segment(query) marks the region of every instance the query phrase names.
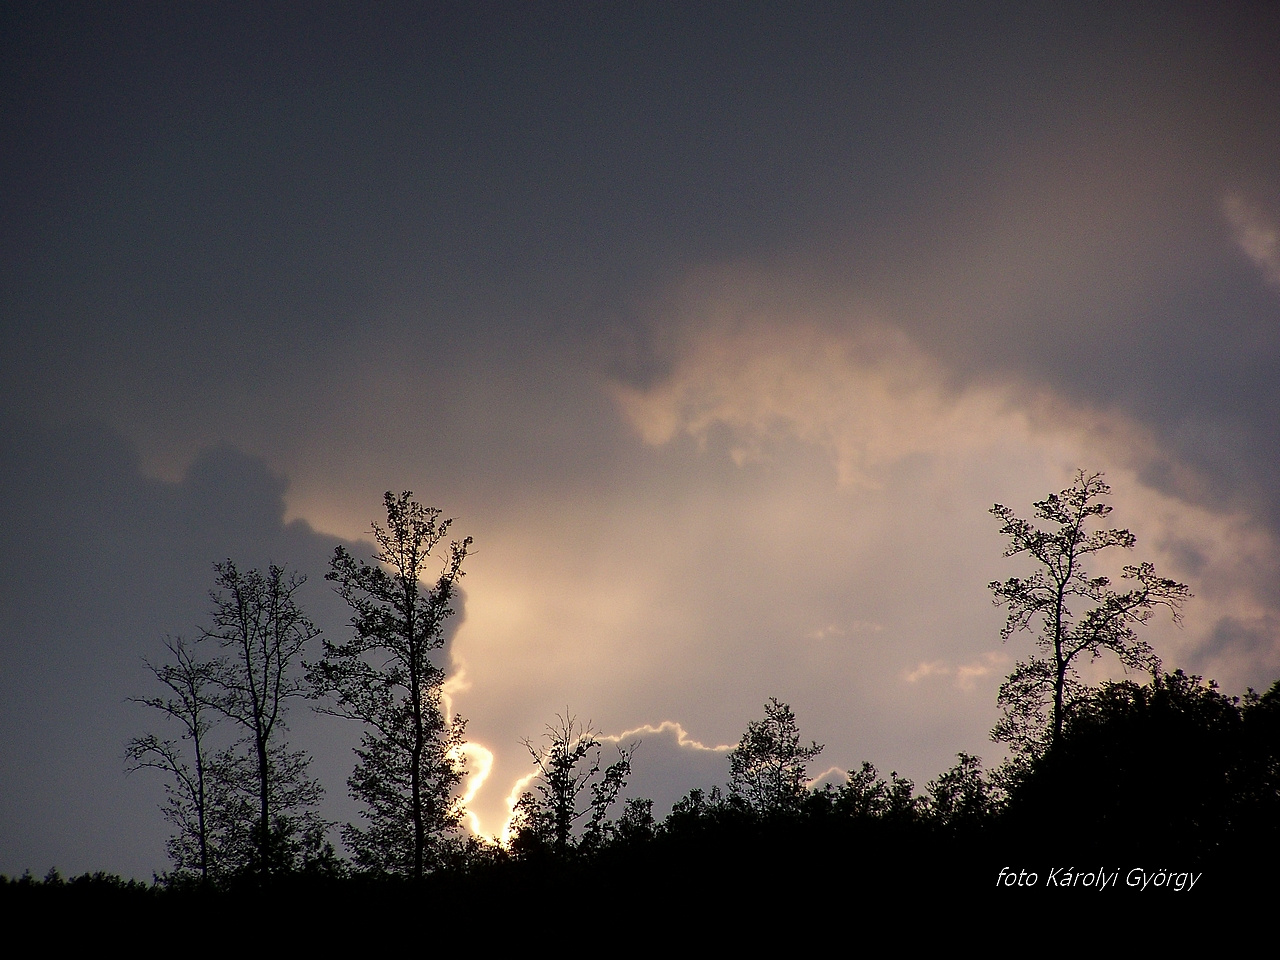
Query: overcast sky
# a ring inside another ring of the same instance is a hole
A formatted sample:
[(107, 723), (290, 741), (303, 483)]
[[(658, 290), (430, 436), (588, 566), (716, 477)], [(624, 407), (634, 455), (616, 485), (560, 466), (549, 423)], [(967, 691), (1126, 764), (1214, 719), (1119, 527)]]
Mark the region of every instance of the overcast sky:
[[(804, 735), (827, 745), (812, 772), (869, 761), (924, 783), (966, 751), (997, 762), (995, 692), (1030, 638), (1003, 643), (987, 583), (1028, 569), (1003, 557), (995, 501), (1024, 514), (1081, 468), (1106, 472), (1117, 522), (1138, 536), (1134, 555), (1192, 587), (1182, 626), (1157, 616), (1145, 633), (1166, 664), (1217, 679), (1231, 695), (1280, 679), (1280, 12), (1271, 3), (491, 4), (133, 4), (10, 3), (0, 13), (0, 224), (0, 873), (105, 870), (143, 877), (166, 868), (159, 778), (124, 772), (124, 741), (160, 724), (127, 697), (157, 694), (141, 657), (161, 658), (165, 635), (195, 636), (208, 619), (214, 560), (285, 564), (310, 578), (298, 597), (333, 640), (344, 637), (346, 613), (322, 577), (337, 542), (364, 551), (385, 490), (411, 490), (475, 540), (448, 649), (452, 706), (469, 721), (476, 828), (499, 833), (512, 787), (529, 769), (521, 745), (567, 709), (609, 735), (640, 739), (633, 792), (659, 802), (727, 780), (725, 753), (772, 695), (793, 705)], [(355, 816), (344, 790), (356, 731), (297, 706), (292, 740), (315, 755), (334, 820)]]

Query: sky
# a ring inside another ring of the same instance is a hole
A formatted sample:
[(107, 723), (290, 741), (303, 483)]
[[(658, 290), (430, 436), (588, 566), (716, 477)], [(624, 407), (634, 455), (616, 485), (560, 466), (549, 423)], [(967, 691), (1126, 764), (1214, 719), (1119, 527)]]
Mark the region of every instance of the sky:
[[(101, 870), (146, 878), (166, 868), (161, 778), (125, 770), (124, 743), (163, 725), (133, 698), (158, 694), (144, 661), (208, 625), (214, 561), (284, 565), (308, 578), (297, 597), (329, 638), (345, 638), (348, 614), (323, 577), (339, 542), (367, 557), (385, 491), (411, 491), (475, 540), (445, 652), (451, 708), (468, 723), (472, 828), (499, 835), (534, 742), (565, 712), (637, 748), (630, 795), (651, 797), (660, 816), (686, 791), (728, 781), (727, 751), (772, 696), (793, 706), (804, 737), (826, 745), (811, 774), (872, 764), (925, 784), (964, 751), (998, 763), (996, 691), (1031, 638), (1003, 640), (988, 582), (1030, 572), (1005, 551), (993, 503), (1030, 517), (1033, 502), (1069, 485), (1077, 469), (1105, 473), (1115, 521), (1138, 538), (1129, 556), (1099, 559), (1100, 571), (1147, 559), (1192, 590), (1181, 625), (1157, 615), (1142, 632), (1166, 665), (1216, 679), (1233, 696), (1280, 679), (1280, 8), (1268, 3), (399, 4), (39, 4), (17, 0), (0, 10), (0, 734), (0, 875)], [(312, 753), (333, 821), (357, 816), (344, 787), (358, 730), (295, 704), (290, 742)], [(1088, 677), (1119, 675), (1104, 658)]]

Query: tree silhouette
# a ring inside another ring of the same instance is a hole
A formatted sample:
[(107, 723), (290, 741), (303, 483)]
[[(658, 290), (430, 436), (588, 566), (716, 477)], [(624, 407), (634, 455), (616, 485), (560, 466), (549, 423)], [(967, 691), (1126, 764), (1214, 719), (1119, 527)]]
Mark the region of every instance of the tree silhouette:
[[(537, 767), (533, 791), (524, 793), (516, 804), (513, 822), (515, 834), (514, 847), (517, 853), (529, 854), (539, 849), (549, 849), (555, 856), (562, 857), (577, 849), (587, 853), (598, 849), (606, 838), (608, 812), (625, 786), (631, 771), (630, 760), (639, 743), (617, 747), (619, 758), (602, 770), (602, 752), (598, 733), (589, 723), (581, 724), (567, 711), (557, 717), (556, 724), (547, 726), (543, 746), (526, 739), (523, 743)], [(653, 827), (650, 808), (630, 807), (625, 825), (630, 835)], [(581, 837), (575, 839), (575, 831), (580, 821), (585, 823)]]
[(1280, 679), (1263, 695), (1249, 688), (1241, 703), (1242, 733), (1242, 759), (1233, 775), (1233, 788), (1237, 803), (1233, 825), (1254, 843), (1260, 854), (1267, 850), (1273, 855), (1280, 853)]
[(181, 728), (178, 741), (149, 734), (130, 741), (125, 750), (130, 770), (153, 768), (168, 774), (163, 816), (176, 830), (167, 843), (177, 879), (194, 875), (203, 882), (223, 881), (245, 873), (261, 876), (294, 870), (304, 858), (320, 852), (325, 825), (314, 810), (321, 796), (320, 785), (308, 776), (308, 756), (289, 749), (283, 737), (287, 701), (303, 692), (291, 669), (304, 647), (318, 632), (297, 606), (293, 595), (303, 581), (274, 566), (265, 574), (255, 570), (242, 574), (230, 560), (215, 565), (212, 627), (201, 631), (201, 639), (217, 641), (219, 654), (202, 658), (180, 638), (164, 641), (172, 661), (159, 666), (145, 660), (155, 678), (169, 690), (166, 695), (135, 700), (161, 712)]
[(910, 823), (916, 820), (922, 805), (922, 799), (914, 794), (915, 783), (892, 770), (888, 783), (882, 779), (874, 765), (864, 760), (858, 770), (849, 773), (845, 783), (832, 792), (831, 799), (834, 812), (854, 820), (880, 820), (898, 823)]
[(240, 776), (256, 798), (252, 850), (253, 868), (260, 876), (292, 868), (292, 845), (300, 835), (307, 844), (318, 844), (324, 827), (314, 809), (323, 794), (318, 783), (307, 776), (308, 756), (288, 749), (281, 739), (289, 700), (306, 695), (304, 685), (293, 669), (308, 643), (320, 633), (299, 607), (294, 595), (306, 579), (272, 564), (265, 574), (255, 569), (242, 574), (231, 560), (216, 564), (216, 586), (210, 595), (213, 602), (213, 627), (202, 632), (202, 640), (214, 640), (228, 654), (208, 662), (209, 703), (242, 731), (252, 763), (239, 767)]
[(1059, 747), (1032, 761), (1011, 786), (1009, 804), (1014, 823), (1039, 834), (1039, 839), (1076, 851), (1110, 852), (1122, 848), (1142, 856), (1202, 858), (1229, 846), (1252, 859), (1261, 854), (1268, 839), (1274, 849), (1276, 800), (1280, 779), (1276, 772), (1277, 740), (1266, 743), (1250, 736), (1251, 697), (1243, 704), (1195, 676), (1176, 671), (1172, 674), (1156, 673), (1147, 684), (1124, 681), (1106, 683), (1080, 699), (1065, 721)]
[(796, 720), (790, 706), (771, 697), (765, 705), (765, 716), (763, 720), (751, 722), (736, 747), (730, 754), (730, 796), (739, 799), (751, 810), (762, 816), (798, 811), (806, 793), (807, 764), (823, 750), (823, 745), (812, 742), (807, 748), (801, 744)]
[[(464, 723), (445, 716), (440, 695), (445, 673), (431, 658), (444, 644), (443, 626), (454, 611), (451, 605), (471, 539), (444, 544), (451, 522), (438, 509), (423, 507), (408, 491), (397, 497), (388, 491), (384, 498), (388, 525), (371, 524), (377, 548), (372, 565), (355, 559), (341, 546), (336, 548), (327, 577), (352, 609), (352, 639), (338, 646), (325, 640), (323, 659), (307, 668), (314, 694), (326, 698), (318, 710), (365, 723), (356, 768), (347, 783), (353, 796), (364, 803), (365, 828), (344, 827), (344, 838), (362, 869), (421, 878), (437, 862), (443, 840), (459, 827), (462, 812), (455, 797), (464, 772), (461, 748)], [(421, 583), (438, 549), (445, 549), (441, 570), (430, 588)]]
[(182, 729), (181, 739), (189, 742), (193, 767), (189, 763), (179, 742), (150, 734), (131, 740), (125, 748), (130, 771), (146, 768), (157, 769), (168, 775), (163, 816), (176, 830), (168, 844), (170, 856), (179, 873), (193, 872), (206, 882), (216, 873), (218, 857), (213, 847), (214, 816), (216, 785), (224, 781), (222, 764), (211, 756), (208, 736), (214, 722), (209, 704), (210, 666), (194, 657), (181, 638), (166, 638), (165, 645), (174, 661), (159, 666), (143, 659), (156, 679), (169, 689), (171, 696), (138, 698), (134, 701), (154, 708), (178, 723)]
[(1009, 743), (1022, 757), (1033, 756), (1060, 743), (1065, 715), (1083, 691), (1076, 664), (1083, 655), (1093, 660), (1110, 650), (1125, 667), (1150, 672), (1159, 667), (1159, 660), (1149, 646), (1137, 637), (1134, 627), (1147, 622), (1156, 606), (1167, 607), (1178, 622), (1181, 605), (1190, 595), (1186, 585), (1157, 576), (1151, 563), (1124, 566), (1122, 576), (1134, 586), (1120, 593), (1105, 576), (1090, 576), (1083, 567), (1087, 557), (1113, 547), (1131, 549), (1137, 539), (1126, 529), (1088, 529), (1113, 509), (1102, 499), (1111, 493), (1101, 474), (1079, 471), (1072, 486), (1035, 503), (1035, 517), (1051, 525), (1043, 530), (1016, 516), (1011, 508), (997, 503), (990, 512), (1004, 522), (1000, 532), (1009, 538), (1006, 558), (1026, 553), (1038, 566), (1029, 576), (990, 582), (994, 603), (1009, 611), (1001, 637), (1006, 640), (1019, 631), (1032, 632), (1041, 654), (1018, 662), (1000, 689), (998, 700), (1004, 714), (992, 732), (993, 739)]
[(957, 755), (957, 764), (926, 784), (928, 795), (925, 810), (928, 820), (936, 826), (952, 829), (971, 829), (980, 825), (994, 815), (995, 809), (990, 782), (983, 776), (980, 759), (972, 755), (962, 752)]

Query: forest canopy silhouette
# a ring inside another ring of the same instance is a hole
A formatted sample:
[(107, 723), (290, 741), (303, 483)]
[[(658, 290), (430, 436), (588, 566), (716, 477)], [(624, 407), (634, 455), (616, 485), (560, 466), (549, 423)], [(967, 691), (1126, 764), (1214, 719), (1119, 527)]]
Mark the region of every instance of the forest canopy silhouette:
[[(170, 827), (170, 869), (148, 885), (105, 875), (4, 879), (10, 897), (188, 898), (261, 895), (409, 897), (426, 885), (455, 904), (548, 882), (605, 883), (633, 892), (666, 875), (694, 878), (727, 902), (745, 894), (763, 873), (782, 871), (796, 879), (779, 895), (798, 905), (835, 881), (870, 898), (944, 864), (976, 890), (1053, 890), (1223, 894), (1239, 881), (1238, 865), (1280, 853), (1280, 683), (1234, 698), (1198, 676), (1167, 670), (1140, 631), (1157, 612), (1177, 618), (1192, 595), (1146, 562), (1124, 564), (1119, 583), (1088, 569), (1103, 553), (1135, 551), (1137, 537), (1109, 524), (1111, 491), (1100, 474), (1079, 471), (1069, 486), (1034, 504), (1031, 521), (1001, 503), (992, 508), (1018, 572), (990, 585), (993, 601), (1008, 614), (1001, 636), (1022, 653), (999, 692), (1000, 719), (990, 735), (1008, 754), (992, 770), (968, 753), (923, 786), (866, 762), (839, 780), (812, 781), (822, 744), (805, 740), (790, 705), (771, 697), (728, 753), (724, 784), (693, 784), (662, 820), (654, 817), (652, 800), (627, 794), (633, 769), (645, 761), (642, 740), (609, 745), (591, 722), (565, 710), (537, 738), (522, 741), (533, 766), (503, 838), (478, 837), (464, 829), (465, 722), (445, 708), (439, 652), (472, 540), (450, 538), (451, 521), (406, 493), (384, 495), (385, 522), (371, 525), (377, 551), (366, 561), (337, 546), (327, 577), (351, 611), (347, 638), (323, 637), (295, 600), (302, 578), (283, 567), (243, 571), (230, 559), (215, 564), (209, 620), (193, 641), (175, 635), (162, 641), (163, 660), (146, 660), (156, 687), (135, 700), (150, 712), (150, 727), (124, 748), (129, 771), (160, 777), (166, 794), (159, 813)], [(316, 812), (323, 787), (309, 775), (310, 755), (289, 739), (288, 714), (306, 701), (312, 709), (357, 723), (361, 736), (346, 789), (360, 806), (358, 823), (326, 824)], [(1124, 669), (1124, 678), (1089, 684), (1080, 666), (1102, 659)]]

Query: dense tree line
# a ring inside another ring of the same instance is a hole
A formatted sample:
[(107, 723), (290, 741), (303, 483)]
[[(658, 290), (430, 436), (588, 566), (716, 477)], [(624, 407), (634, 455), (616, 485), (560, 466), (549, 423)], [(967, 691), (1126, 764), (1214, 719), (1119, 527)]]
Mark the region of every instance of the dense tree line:
[[(461, 835), (462, 721), (442, 711), (443, 669), (432, 658), (439, 649), (471, 540), (445, 541), (451, 523), (405, 494), (385, 497), (387, 525), (372, 525), (377, 550), (370, 564), (337, 547), (328, 577), (352, 609), (350, 639), (338, 644), (321, 637), (293, 599), (302, 579), (277, 567), (242, 574), (231, 561), (216, 565), (211, 622), (195, 643), (167, 640), (168, 661), (150, 668), (164, 693), (140, 700), (177, 730), (176, 740), (148, 734), (128, 744), (129, 765), (164, 772), (173, 871), (162, 879), (165, 889), (222, 892), (271, 884), (315, 895), (326, 889), (384, 899), (432, 883), (456, 904), (479, 891), (517, 891), (542, 882), (607, 882), (624, 891), (672, 874), (703, 880), (726, 896), (756, 894), (763, 875), (792, 878), (772, 895), (800, 903), (835, 876), (870, 895), (875, 883), (901, 885), (947, 863), (995, 889), (1012, 868), (1034, 876), (1082, 861), (1117, 867), (1140, 862), (1217, 873), (1220, 891), (1235, 864), (1280, 853), (1280, 684), (1237, 698), (1180, 669), (1168, 674), (1136, 631), (1161, 607), (1177, 617), (1190, 592), (1144, 563), (1124, 567), (1123, 589), (1084, 569), (1091, 555), (1136, 545), (1129, 531), (1106, 527), (1108, 488), (1099, 475), (1080, 472), (1070, 487), (1034, 505), (1040, 528), (999, 504), (992, 509), (1010, 543), (1006, 557), (1030, 559), (1030, 573), (990, 584), (994, 600), (1007, 611), (1004, 639), (1031, 633), (1034, 649), (999, 688), (1000, 717), (991, 738), (1009, 745), (1009, 758), (991, 771), (966, 752), (918, 792), (912, 781), (864, 762), (837, 783), (812, 784), (810, 766), (824, 746), (803, 739), (790, 705), (771, 698), (728, 755), (726, 784), (692, 788), (658, 821), (651, 800), (624, 796), (639, 743), (618, 744), (607, 757), (600, 733), (565, 710), (538, 741), (524, 740), (536, 773), (514, 810), (509, 842), (500, 845)], [(349, 862), (326, 843), (316, 808), (321, 788), (307, 776), (308, 757), (286, 742), (287, 705), (305, 695), (317, 709), (361, 723), (362, 735), (348, 789), (363, 804), (362, 823), (341, 828)], [(1144, 677), (1089, 686), (1079, 677), (1078, 664), (1107, 654)], [(6, 888), (138, 891), (102, 876), (64, 879), (5, 881)]]

